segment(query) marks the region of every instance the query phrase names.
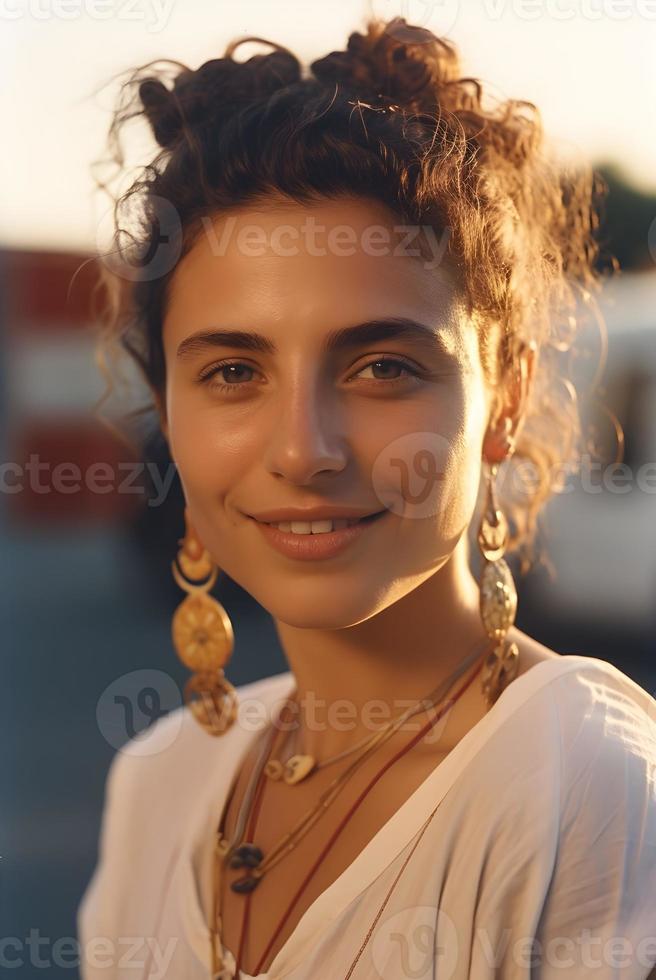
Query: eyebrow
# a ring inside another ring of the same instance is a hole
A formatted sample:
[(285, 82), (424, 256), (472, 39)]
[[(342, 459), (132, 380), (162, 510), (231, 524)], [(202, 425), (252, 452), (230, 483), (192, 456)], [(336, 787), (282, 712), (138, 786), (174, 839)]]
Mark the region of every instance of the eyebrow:
[[(443, 337), (444, 331), (436, 330), (428, 325), (407, 317), (386, 317), (367, 321), (330, 332), (325, 339), (324, 348), (327, 352), (343, 351), (373, 342), (392, 339), (405, 339), (424, 347), (430, 352), (437, 350), (452, 355), (451, 347)], [(273, 355), (277, 353), (277, 347), (271, 339), (257, 333), (238, 330), (218, 330), (212, 329), (197, 332), (182, 340), (177, 349), (177, 358), (185, 360), (214, 347), (228, 347)]]

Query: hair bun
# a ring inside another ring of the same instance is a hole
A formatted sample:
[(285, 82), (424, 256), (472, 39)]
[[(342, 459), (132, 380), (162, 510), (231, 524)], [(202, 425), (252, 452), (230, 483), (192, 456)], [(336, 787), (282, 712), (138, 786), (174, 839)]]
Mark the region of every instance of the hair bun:
[(353, 93), (374, 102), (378, 99), (416, 108), (435, 108), (438, 86), (458, 78), (459, 66), (455, 49), (428, 30), (410, 25), (400, 16), (387, 23), (369, 22), (367, 34), (353, 32), (349, 37), (346, 50), (333, 52), (311, 64), (311, 69), (318, 80), (327, 85), (339, 84)]
[(160, 80), (149, 78), (140, 83), (139, 90), (139, 96), (141, 100), (144, 112), (150, 124), (157, 142), (163, 147), (168, 147), (174, 140), (179, 132), (181, 124), (179, 112), (171, 96), (170, 92)]
[(234, 61), (232, 53), (238, 45), (248, 40), (263, 40), (249, 37), (240, 39), (229, 46), (224, 57), (209, 60), (195, 70), (183, 69), (176, 77), (171, 91), (158, 78), (147, 78), (140, 83), (139, 94), (146, 117), (160, 146), (168, 149), (180, 136), (185, 126), (191, 127), (219, 122), (222, 115), (231, 115), (236, 106), (269, 96), (277, 89), (300, 79), (300, 65), (298, 59), (286, 49), (279, 46), (272, 52), (253, 56), (244, 62)]

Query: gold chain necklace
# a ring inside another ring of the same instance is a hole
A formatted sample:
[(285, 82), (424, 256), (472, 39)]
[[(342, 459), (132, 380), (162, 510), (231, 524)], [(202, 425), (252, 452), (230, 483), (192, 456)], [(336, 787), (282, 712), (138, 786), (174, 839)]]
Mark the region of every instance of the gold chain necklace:
[[(293, 785), (305, 779), (314, 772), (333, 764), (353, 754), (376, 739), (376, 732), (371, 735), (367, 735), (360, 741), (351, 747), (323, 760), (318, 761), (312, 754), (292, 753), (284, 763), (279, 759), (270, 758), (266, 763), (264, 769), (264, 775), (275, 781), (282, 780), (289, 785)], [(298, 701), (291, 699), (289, 703), (298, 705)]]
[[(233, 954), (222, 946), (222, 908), (221, 891), (223, 866), (228, 863), (230, 867), (248, 867), (248, 873), (231, 884), (231, 890), (241, 893), (252, 892), (266, 872), (275, 866), (289, 854), (332, 803), (346, 784), (377, 748), (390, 738), (407, 719), (422, 711), (430, 710), (442, 701), (455, 682), (475, 660), (488, 651), (490, 644), (489, 638), (485, 643), (483, 650), (479, 648), (462, 662), (449, 678), (439, 684), (427, 697), (417, 702), (379, 730), (342, 755), (350, 754), (361, 746), (361, 753), (350, 766), (333, 780), (320, 796), (316, 804), (303, 816), (299, 822), (274, 845), (265, 858), (260, 848), (253, 843), (243, 840), (243, 833), (252, 809), (255, 794), (259, 786), (267, 764), (267, 759), (275, 742), (277, 722), (293, 699), (286, 698), (278, 713), (276, 724), (272, 725), (264, 740), (241, 803), (233, 834), (229, 840), (223, 836), (223, 826), (230, 800), (224, 810), (215, 839), (211, 947), (214, 980), (232, 980), (235, 974), (236, 966)], [(305, 778), (318, 769), (316, 764), (303, 773)], [(295, 780), (288, 784), (292, 785), (301, 780)]]

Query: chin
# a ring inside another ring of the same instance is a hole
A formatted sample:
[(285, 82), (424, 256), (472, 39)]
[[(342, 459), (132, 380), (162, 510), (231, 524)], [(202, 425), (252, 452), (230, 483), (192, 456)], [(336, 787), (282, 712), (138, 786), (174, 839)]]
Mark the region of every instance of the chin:
[(339, 595), (339, 590), (334, 590), (328, 593), (323, 589), (322, 594), (315, 597), (307, 597), (297, 594), (284, 599), (279, 598), (267, 602), (263, 599), (256, 597), (274, 619), (292, 627), (300, 629), (318, 630), (327, 629), (334, 630), (348, 628), (366, 620), (373, 616), (383, 608), (376, 600), (376, 596)]
[(374, 615), (377, 610), (364, 611), (337, 607), (329, 610), (325, 608), (299, 608), (297, 604), (294, 609), (282, 609), (278, 611), (271, 611), (271, 615), (279, 621), (295, 628), (313, 630), (338, 630), (354, 626)]
[(274, 619), (298, 629), (344, 629), (349, 626), (354, 626), (378, 612), (372, 597), (356, 596), (340, 597), (338, 588), (328, 591), (324, 587), (319, 594), (314, 596), (302, 595), (302, 590), (290, 589), (290, 596), (253, 596)]

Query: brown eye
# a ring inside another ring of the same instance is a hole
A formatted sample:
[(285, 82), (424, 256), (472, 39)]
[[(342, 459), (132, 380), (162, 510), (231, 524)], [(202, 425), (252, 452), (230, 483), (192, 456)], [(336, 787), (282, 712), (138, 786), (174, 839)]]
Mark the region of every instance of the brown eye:
[[(219, 368), (217, 372), (221, 374), (221, 379), (228, 384), (233, 383), (239, 383), (252, 380), (253, 369), (244, 364), (227, 364)], [(248, 376), (243, 376), (245, 372)]]
[(394, 378), (399, 376), (399, 372), (406, 368), (401, 362), (390, 359), (381, 359), (372, 363), (371, 366), (377, 378), (388, 379), (390, 375)]
[(418, 372), (410, 365), (398, 358), (384, 357), (379, 357), (363, 367), (356, 376), (362, 376), (363, 372), (371, 370), (373, 375), (363, 379), (366, 381), (401, 381), (411, 377), (418, 377)]
[(235, 390), (252, 382), (255, 369), (247, 364), (236, 362), (223, 362), (210, 367), (200, 374), (198, 380), (210, 388), (224, 390), (231, 389)]

